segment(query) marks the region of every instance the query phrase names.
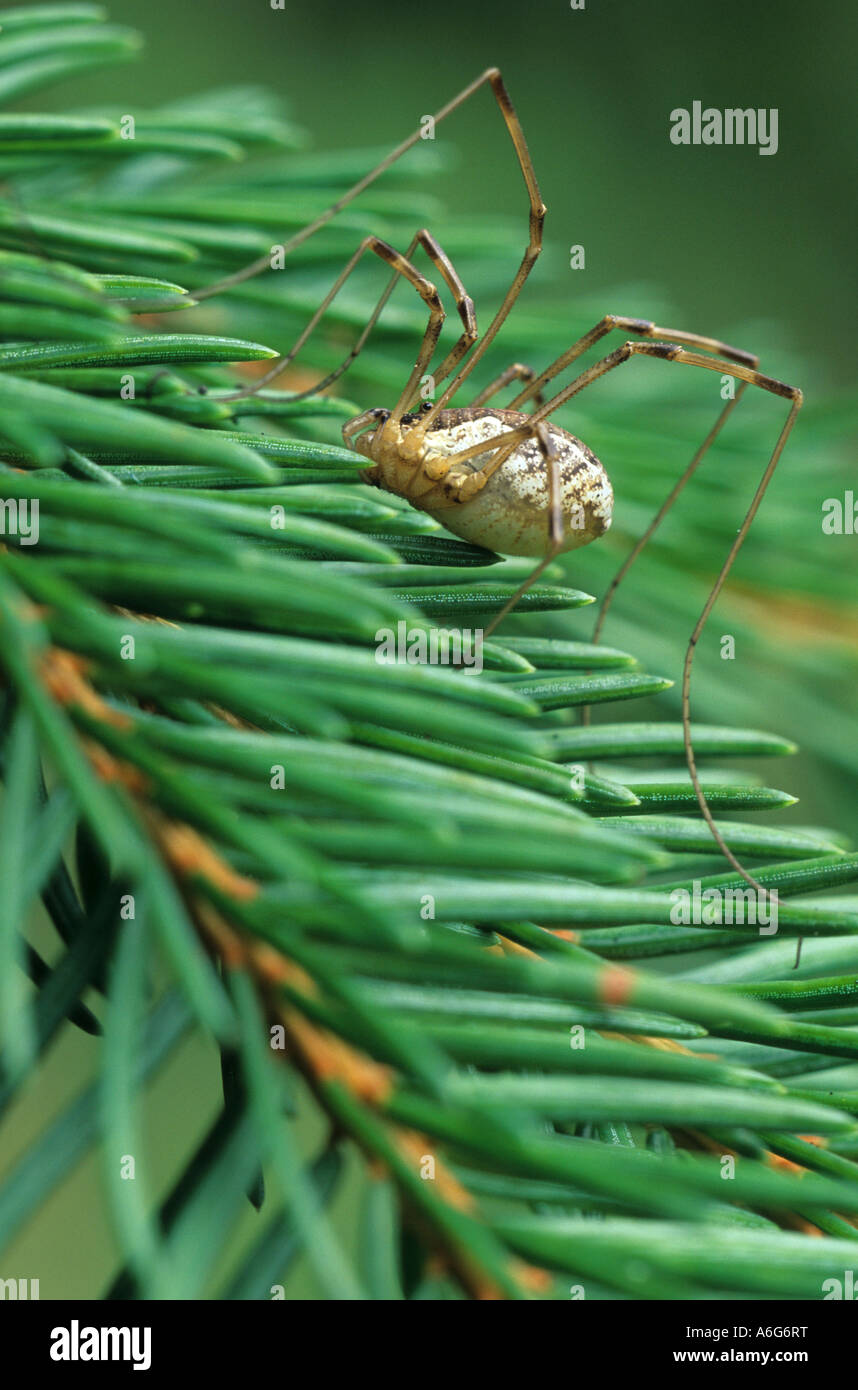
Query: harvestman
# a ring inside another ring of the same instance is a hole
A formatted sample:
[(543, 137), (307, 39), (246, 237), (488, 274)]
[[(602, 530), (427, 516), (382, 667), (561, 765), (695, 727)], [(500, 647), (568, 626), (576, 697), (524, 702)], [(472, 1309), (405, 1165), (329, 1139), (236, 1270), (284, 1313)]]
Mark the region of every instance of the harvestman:
[[(345, 361), (303, 396), (319, 391), (340, 376), (359, 353), (400, 277), (410, 282), (427, 306), (430, 315), (417, 360), (393, 409), (369, 409), (343, 426), (344, 441), (370, 460), (363, 479), (399, 495), (441, 521), (448, 530), (469, 541), (505, 553), (542, 559), (485, 630), (488, 637), (558, 554), (598, 539), (610, 526), (613, 495), (606, 471), (584, 443), (548, 419), (559, 407), (611, 371), (641, 355), (720, 372), (740, 384), (654, 518), (613, 579), (600, 607), (593, 640), (598, 641), (616, 589), (707, 453), (749, 383), (790, 401), (789, 413), (747, 511), (690, 638), (684, 662), (681, 694), (683, 735), (688, 768), (702, 815), (717, 845), (736, 872), (765, 899), (771, 895), (737, 860), (715, 823), (700, 782), (691, 739), (690, 682), (695, 647), (762, 501), (802, 402), (802, 391), (758, 372), (758, 356), (703, 335), (664, 328), (642, 319), (607, 314), (540, 373), (514, 362), (463, 409), (447, 406), (491, 345), (517, 299), (542, 247), (545, 210), (524, 134), (499, 70), (491, 67), (436, 113), (436, 125), (487, 83), (494, 94), (516, 152), (530, 202), (529, 241), (505, 297), (482, 337), (478, 336), (474, 306), (452, 262), (428, 229), (418, 231), (404, 255), (377, 237), (364, 238), (292, 348), (260, 378), (228, 399), (251, 396), (290, 365), (358, 262), (369, 251), (392, 267), (394, 274)], [(423, 248), (454, 297), (463, 332), (431, 377), (436, 386), (451, 377), (439, 398), (413, 409), (439, 339), (445, 313), (436, 287), (411, 264), (418, 246)], [(322, 214), (283, 244), (285, 255), (309, 238), (380, 176), (422, 137), (418, 129)], [(545, 403), (542, 388), (614, 329), (635, 336), (582, 372)], [(193, 294), (196, 301), (212, 296), (270, 268), (268, 256)], [(491, 409), (487, 402), (513, 379), (526, 383), (506, 409)], [(521, 409), (529, 401), (536, 407), (529, 415)]]

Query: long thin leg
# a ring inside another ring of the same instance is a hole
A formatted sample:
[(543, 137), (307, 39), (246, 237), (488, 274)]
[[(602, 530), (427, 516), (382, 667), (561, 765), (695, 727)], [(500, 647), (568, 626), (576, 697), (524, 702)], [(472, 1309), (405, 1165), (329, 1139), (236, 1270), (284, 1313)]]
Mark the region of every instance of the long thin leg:
[(519, 409), (524, 402), (540, 393), (544, 386), (607, 334), (616, 329), (644, 337), (693, 346), (754, 368), (759, 364), (755, 355), (703, 335), (660, 327), (651, 321), (608, 314), (583, 335), (520, 392), (511, 403), (510, 408)]
[[(425, 129), (423, 123), (380, 162), (315, 219), (281, 244), (284, 257), (311, 237), (368, 188), (422, 138)], [(434, 114), (433, 121), (436, 127), (485, 85), (490, 84), (521, 161), (521, 147), (527, 148), (499, 69), (488, 68)], [(271, 269), (270, 256), (264, 255), (229, 275), (206, 286), (193, 290), (193, 299), (198, 302), (211, 297)], [(156, 300), (143, 304), (123, 301), (138, 312), (152, 312), (174, 307), (174, 301)]]
[(804, 399), (800, 390), (760, 373), (754, 368), (687, 351), (674, 342), (628, 342), (583, 373), (534, 414), (533, 421), (545, 419), (563, 403), (612, 370), (637, 355), (653, 356), (669, 361), (713, 370), (758, 387), (791, 402), (789, 413), (746, 513), (689, 641), (684, 663), (681, 695), (683, 734), (687, 762), (696, 797), (706, 824), (724, 856), (739, 875), (765, 900), (772, 896), (743, 866), (726, 843), (714, 820), (700, 782), (691, 738), (690, 683), (695, 650), (707, 620), (752, 524)]
[(474, 304), (452, 262), (437, 241), (427, 230), (423, 229), (419, 235), (421, 243), (440, 272), (453, 296), (463, 327), (463, 332), (456, 343), (432, 374), (436, 386), (448, 376), (476, 340), (478, 333)]
[[(698, 468), (748, 386), (747, 382), (741, 381), (734, 397), (727, 402), (701, 445), (645, 530), (635, 543), (611, 581), (602, 599), (593, 632), (592, 641), (594, 645), (599, 643), (609, 611), (620, 585)], [(589, 726), (591, 717), (591, 705), (585, 705), (580, 708), (580, 722), (582, 726)], [(754, 366), (758, 365), (755, 357)]]
[[(662, 329), (651, 321), (606, 314), (596, 325), (580, 338), (537, 377), (532, 378), (526, 387), (513, 401), (510, 408), (518, 408), (532, 396), (540, 407), (540, 389), (613, 329), (619, 329), (646, 337), (690, 344), (755, 369), (759, 360), (756, 355), (706, 336), (679, 330)], [(652, 521), (638, 541), (611, 582), (601, 604), (592, 640), (598, 642), (617, 588), (705, 457), (749, 383), (742, 381), (734, 398), (728, 401), (709, 433)], [(581, 710), (581, 723), (589, 723), (589, 705)]]
[(418, 359), (418, 366), (430, 357), (440, 334), (445, 315), (436, 287), (411, 264), (410, 260), (381, 239), (371, 235), (364, 239), (338, 276), (328, 293), (299, 336), (289, 353), (278, 359), (270, 369), (248, 386), (221, 398), (228, 401), (242, 399), (252, 395), (282, 372), (297, 355), (348, 278), (368, 250), (394, 268), (395, 277), (403, 276), (413, 285), (429, 308), (429, 322)]
[[(436, 380), (448, 374), (476, 339), (477, 329), (474, 305), (452, 263), (438, 241), (424, 228), (416, 237), (437, 267), (455, 298), (456, 307), (463, 324), (463, 333), (436, 371)], [(390, 417), (394, 421), (398, 421), (412, 403), (436, 347), (444, 317), (443, 309), (436, 329), (432, 308), (430, 304), (430, 318), (415, 365)]]
[[(636, 355), (643, 355), (717, 371), (798, 403), (796, 409), (800, 406), (803, 398), (800, 390), (761, 373), (755, 367), (687, 351), (677, 343), (668, 341), (640, 342), (629, 341), (583, 372), (553, 397), (532, 416), (533, 421), (547, 418), (562, 405), (593, 382)], [(751, 354), (742, 354), (747, 359)]]
[[(521, 126), (498, 69), (489, 69), (472, 89), (485, 80), (489, 81), (514, 145), (530, 201), (530, 225), (528, 245), (508, 291), (483, 338), (425, 417), (423, 423), (428, 428), (486, 351), (512, 308), (542, 248), (542, 230), (546, 210), (541, 198), (535, 173)], [(437, 385), (444, 380), (477, 340), (476, 327), (472, 304), (456, 271), (434, 238), (430, 238), (435, 248), (436, 263), (454, 295), (466, 331), (433, 376)], [(410, 401), (431, 357), (437, 338), (429, 346), (427, 333), (417, 364), (393, 413), (393, 419), (399, 419)], [(319, 318), (315, 316), (289, 355), (276, 363), (241, 394), (250, 395), (275, 376), (292, 360)], [(364, 333), (369, 332), (387, 299), (384, 295)], [(424, 247), (435, 257), (425, 241)], [(413, 138), (400, 152), (414, 142)], [(298, 243), (293, 240), (286, 249)], [(385, 294), (392, 292), (392, 283)]]
[[(452, 294), (463, 325), (463, 333), (435, 374), (436, 382), (447, 375), (477, 338), (477, 327), (474, 306), (452, 262), (436, 238), (425, 227), (416, 233), (405, 253), (394, 264), (394, 273), (375, 306), (357, 341), (341, 363), (312, 387), (293, 395), (295, 400), (318, 394), (342, 375), (360, 353), (395, 287), (403, 276), (419, 289), (419, 284), (404, 268), (407, 263), (414, 276), (420, 276), (411, 263), (415, 251), (420, 245), (441, 274)], [(326, 310), (367, 249), (371, 249), (389, 260), (378, 248), (387, 245), (377, 238), (367, 237), (344, 268), (329, 292), (288, 353), (278, 358), (264, 374), (244, 388), (219, 399), (234, 400), (252, 396), (286, 369), (308, 339)], [(437, 341), (436, 334), (426, 364)], [(423, 278), (424, 287), (430, 283)], [(430, 311), (430, 328), (433, 321)]]
[(485, 333), (436, 402), (431, 412), (427, 413), (425, 424), (430, 426), (438, 414), (455, 394), (488, 349), (515, 303), (530, 272), (542, 249), (543, 227), (546, 212), (522, 128), (499, 71), (495, 68), (487, 74), (515, 148), (527, 191), (530, 207), (528, 243), (518, 268), (500, 306)]
[[(472, 407), (480, 406), (485, 404), (511, 381), (518, 380), (529, 383), (535, 380), (536, 374), (533, 368), (519, 362), (515, 362), (509, 366), (492, 381), (484, 390), (474, 397), (471, 403)], [(542, 394), (538, 390), (533, 398), (535, 405), (540, 406), (544, 401)]]
[[(593, 643), (598, 643), (613, 600), (620, 584), (698, 468), (749, 384), (742, 381), (734, 397), (727, 402), (710, 431), (646, 529), (634, 545), (610, 583), (601, 603), (592, 638)], [(585, 707), (584, 713), (589, 713), (589, 707)], [(582, 722), (589, 722), (585, 717)]]
[[(725, 405), (712, 428), (650, 523), (636, 542), (612, 579), (600, 604), (592, 639), (593, 644), (598, 644), (611, 606), (620, 585), (702, 462), (747, 387), (748, 383), (741, 381), (735, 396)], [(580, 711), (580, 723), (585, 726), (590, 724), (591, 707), (585, 704)]]

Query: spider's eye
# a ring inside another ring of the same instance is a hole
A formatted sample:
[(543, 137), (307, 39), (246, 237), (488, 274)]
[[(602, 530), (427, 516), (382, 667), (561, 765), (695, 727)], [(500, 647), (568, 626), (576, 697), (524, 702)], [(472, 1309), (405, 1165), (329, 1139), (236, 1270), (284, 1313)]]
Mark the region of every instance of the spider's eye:
[(420, 407), (420, 411), (424, 413), (432, 410), (433, 406), (433, 402), (429, 401), (424, 401)]

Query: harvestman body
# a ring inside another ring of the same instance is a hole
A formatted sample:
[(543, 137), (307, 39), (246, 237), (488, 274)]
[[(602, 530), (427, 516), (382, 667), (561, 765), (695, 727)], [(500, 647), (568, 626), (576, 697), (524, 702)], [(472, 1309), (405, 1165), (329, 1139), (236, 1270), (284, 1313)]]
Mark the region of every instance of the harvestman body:
[[(356, 438), (355, 449), (373, 461), (373, 467), (363, 471), (363, 480), (402, 496), (440, 521), (457, 536), (507, 555), (538, 556), (545, 548), (551, 499), (548, 473), (538, 440), (530, 435), (530, 416), (518, 411), (475, 407), (442, 411), (427, 429), (421, 421), (422, 412), (392, 423), (388, 412), (379, 413), (373, 431)], [(559, 505), (563, 520), (562, 552), (576, 548), (602, 536), (611, 524), (613, 492), (603, 465), (582, 442), (558, 426), (551, 425), (544, 428), (557, 475)], [(506, 435), (519, 441), (491, 476), (478, 454), (463, 458), (470, 449), (482, 449)]]
[[(616, 588), (690, 479), (749, 384), (789, 400), (789, 412), (749, 506), (690, 639), (683, 668), (682, 721), (688, 767), (701, 812), (719, 848), (735, 871), (765, 899), (769, 894), (736, 859), (714, 821), (697, 773), (690, 726), (690, 681), (695, 646), (754, 519), (802, 403), (800, 390), (758, 372), (758, 357), (707, 336), (660, 327), (649, 321), (608, 314), (539, 374), (515, 362), (463, 409), (449, 405), (498, 334), (540, 253), (545, 211), (523, 131), (498, 69), (484, 72), (433, 117), (436, 125), (486, 84), (490, 86), (514, 146), (530, 203), (528, 243), (508, 291), (484, 334), (479, 338), (473, 304), (447, 254), (427, 229), (418, 230), (404, 255), (374, 235), (364, 238), (292, 348), (264, 375), (231, 399), (252, 395), (283, 371), (295, 358), (349, 275), (368, 251), (387, 263), (395, 272), (353, 348), (339, 366), (303, 396), (319, 391), (340, 377), (361, 350), (400, 277), (408, 281), (427, 305), (429, 320), (415, 365), (394, 407), (368, 410), (344, 425), (343, 439), (369, 460), (364, 479), (408, 499), (460, 537), (505, 554), (541, 557), (536, 568), (484, 631), (489, 636), (556, 556), (598, 539), (610, 526), (613, 495), (606, 471), (584, 443), (547, 419), (563, 404), (608, 373), (641, 355), (715, 371), (741, 383), (649, 526), (625, 560), (602, 601), (593, 639), (598, 642)], [(411, 262), (418, 247), (424, 250), (455, 299), (462, 335), (432, 375), (436, 386), (452, 377), (438, 398), (415, 409), (422, 380), (429, 369), (446, 315), (437, 288)], [(313, 235), (421, 139), (420, 127), (328, 209), (284, 244), (285, 255)], [(545, 403), (542, 388), (615, 329), (631, 337), (585, 370)], [(195, 300), (206, 298), (271, 268), (266, 256), (223, 280), (193, 292)], [(506, 409), (492, 409), (487, 402), (514, 379), (525, 384)], [(136, 306), (139, 311), (159, 308), (157, 304)], [(531, 401), (536, 408), (529, 415), (522, 408)]]

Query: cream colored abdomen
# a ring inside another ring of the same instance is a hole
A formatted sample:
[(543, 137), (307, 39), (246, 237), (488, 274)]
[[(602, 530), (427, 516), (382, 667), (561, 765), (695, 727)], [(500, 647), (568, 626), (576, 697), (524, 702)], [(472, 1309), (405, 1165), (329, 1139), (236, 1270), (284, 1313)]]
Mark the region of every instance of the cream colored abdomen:
[[(543, 556), (548, 545), (550, 501), (548, 467), (536, 439), (523, 442), (471, 500), (435, 506), (435, 496), (412, 500), (459, 537), (507, 555)], [(601, 536), (610, 526), (614, 493), (604, 468), (580, 440), (556, 426), (547, 427), (555, 452), (564, 522), (564, 552), (578, 548)], [(430, 431), (431, 454), (447, 456), (504, 433), (512, 427), (494, 418), (465, 421), (448, 429)], [(486, 460), (483, 454), (456, 466), (457, 477), (478, 470)]]

